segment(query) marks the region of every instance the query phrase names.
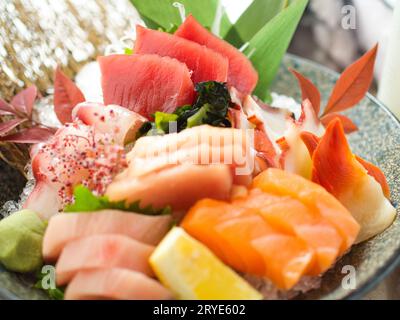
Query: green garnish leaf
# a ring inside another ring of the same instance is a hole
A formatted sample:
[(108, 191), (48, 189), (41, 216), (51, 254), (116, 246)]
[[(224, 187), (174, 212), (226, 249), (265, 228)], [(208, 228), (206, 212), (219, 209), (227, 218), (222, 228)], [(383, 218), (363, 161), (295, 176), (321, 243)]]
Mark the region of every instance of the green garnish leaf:
[(74, 203), (66, 206), (63, 212), (90, 212), (108, 209), (111, 209), (138, 213), (148, 215), (163, 215), (171, 213), (171, 208), (167, 207), (160, 209), (154, 209), (151, 205), (144, 207), (140, 207), (140, 200), (127, 205), (125, 201), (121, 201), (115, 202), (111, 201), (105, 196), (97, 196), (92, 193), (88, 188), (82, 185), (80, 185), (74, 188)]
[[(178, 8), (173, 5), (176, 2), (181, 3), (185, 8), (185, 12), (186, 16), (191, 14), (204, 26), (210, 28), (212, 27), (218, 6), (219, 0), (145, 0), (147, 1), (139, 0), (131, 0), (131, 2), (135, 7), (143, 20), (150, 29), (172, 30), (173, 26), (179, 26), (182, 22)], [(223, 35), (230, 29), (231, 24), (226, 14), (223, 14), (220, 27), (221, 35)]]
[(288, 5), (288, 0), (254, 0), (229, 30), (224, 38), (227, 41), (238, 48), (248, 41), (265, 25)]
[(154, 118), (155, 128), (165, 133), (169, 132), (169, 126), (170, 122), (174, 122), (177, 121), (178, 117), (178, 115), (177, 114), (173, 114), (161, 112), (157, 111), (156, 113), (155, 111)]
[(279, 69), (280, 64), (294, 34), (309, 0), (294, 0), (292, 3), (273, 18), (260, 30), (254, 35), (244, 53), (249, 56), (254, 66), (257, 70), (259, 75), (258, 83), (254, 93), (261, 99), (266, 100), (269, 96), (269, 88)]
[(125, 54), (128, 55), (132, 55), (133, 53), (133, 49), (131, 48), (125, 48), (124, 51)]

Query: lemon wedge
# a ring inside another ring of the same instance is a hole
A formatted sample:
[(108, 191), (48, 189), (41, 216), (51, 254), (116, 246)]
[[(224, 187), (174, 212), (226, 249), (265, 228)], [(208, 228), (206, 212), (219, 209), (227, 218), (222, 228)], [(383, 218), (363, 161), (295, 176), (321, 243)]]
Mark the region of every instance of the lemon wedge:
[(243, 279), (232, 270), (221, 262), (207, 247), (187, 234), (182, 228), (174, 227), (166, 236), (157, 247), (150, 258), (150, 263), (156, 275), (164, 285), (174, 292), (177, 298), (181, 299), (202, 300), (207, 299), (236, 300), (234, 299), (249, 300), (263, 299), (261, 294), (254, 289)]

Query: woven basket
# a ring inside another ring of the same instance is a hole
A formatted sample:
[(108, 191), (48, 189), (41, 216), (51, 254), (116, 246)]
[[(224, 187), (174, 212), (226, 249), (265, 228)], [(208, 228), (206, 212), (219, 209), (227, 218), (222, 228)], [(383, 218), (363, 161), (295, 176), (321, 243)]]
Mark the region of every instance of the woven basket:
[[(87, 62), (94, 59), (97, 55), (102, 54), (107, 45), (118, 40), (127, 31), (131, 28), (138, 17), (137, 13), (128, 0), (0, 0), (0, 97), (7, 100), (27, 85), (35, 84), (44, 96), (53, 83), (53, 70), (59, 64), (68, 75), (72, 76)], [(8, 163), (22, 172), (28, 160), (28, 146), (0, 142), (0, 157)]]

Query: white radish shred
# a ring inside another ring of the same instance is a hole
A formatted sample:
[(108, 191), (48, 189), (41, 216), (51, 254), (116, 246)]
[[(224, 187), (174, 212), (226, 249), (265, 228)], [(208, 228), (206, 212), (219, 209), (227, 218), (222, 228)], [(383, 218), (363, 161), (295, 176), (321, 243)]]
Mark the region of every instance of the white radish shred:
[(182, 3), (178, 2), (174, 2), (173, 5), (175, 7), (179, 10), (179, 12), (182, 23), (185, 21), (186, 17), (186, 12), (185, 7)]

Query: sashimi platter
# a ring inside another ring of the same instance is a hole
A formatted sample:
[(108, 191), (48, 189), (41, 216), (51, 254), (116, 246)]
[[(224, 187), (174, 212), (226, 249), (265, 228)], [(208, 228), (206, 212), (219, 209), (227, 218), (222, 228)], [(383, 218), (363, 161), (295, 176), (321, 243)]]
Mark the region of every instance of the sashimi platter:
[[(392, 170), (359, 153), (351, 138), (358, 133), (360, 122), (354, 117), (372, 82), (378, 45), (373, 47), (336, 77), (328, 92), (294, 65), (284, 68), (296, 87), (276, 93), (269, 87), (277, 74), (289, 42), (270, 41), (273, 45), (263, 45), (263, 39), (279, 31), (284, 39), (287, 27), (294, 30), (307, 4), (306, 0), (297, 0), (288, 5), (250, 40), (241, 46), (218, 35), (219, 28), (203, 23), (204, 18), (188, 5), (175, 3), (171, 10), (180, 14), (180, 23), (168, 29), (160, 27), (137, 6), (143, 21), (132, 30), (129, 45), (108, 47), (105, 53), (85, 66), (75, 78), (67, 77), (61, 66), (56, 69), (51, 104), (44, 108), (35, 126), (17, 130), (48, 97), (43, 97), (33, 85), (22, 90), (11, 100), (0, 99), (0, 115), (8, 117), (0, 126), (0, 141), (30, 144), (30, 161), (26, 167), (28, 183), (15, 210), (3, 209), (0, 224), (0, 264), (3, 271), (32, 279), (32, 287), (52, 299), (114, 299), (131, 300), (154, 299), (221, 299), (234, 300), (291, 299), (302, 298), (319, 289), (326, 275), (336, 272), (335, 265), (353, 254), (354, 248), (374, 240), (391, 228), (397, 217), (391, 182), (386, 177)], [(373, 133), (362, 131), (365, 140)]]

